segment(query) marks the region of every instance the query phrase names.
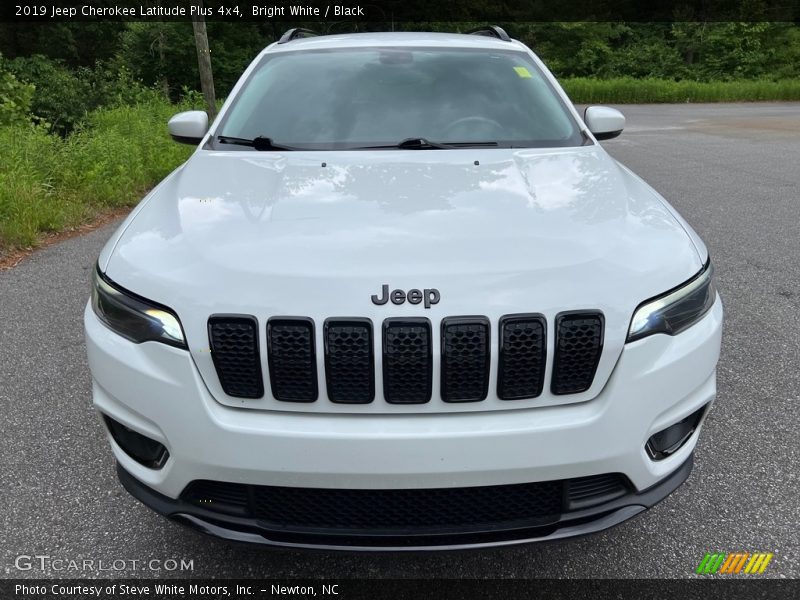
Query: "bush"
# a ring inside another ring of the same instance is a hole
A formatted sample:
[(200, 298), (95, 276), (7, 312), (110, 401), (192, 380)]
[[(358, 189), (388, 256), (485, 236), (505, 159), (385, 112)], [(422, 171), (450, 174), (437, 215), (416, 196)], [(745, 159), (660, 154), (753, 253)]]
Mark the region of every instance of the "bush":
[(166, 102), (149, 102), (132, 106), (123, 106), (95, 111), (87, 119), (85, 123), (66, 140), (60, 166), (63, 176), (62, 183), (66, 188), (76, 190), (82, 198), (90, 199), (94, 206), (114, 206), (129, 205), (137, 201), (146, 189), (164, 177), (188, 156), (188, 147), (177, 144), (168, 136), (165, 123), (177, 109)]
[(139, 80), (135, 79), (129, 69), (125, 65), (113, 66), (98, 62), (93, 69), (82, 67), (77, 70), (77, 76), (89, 84), (91, 96), (89, 102), (91, 108), (123, 106), (162, 101), (167, 97), (153, 88), (147, 87)]
[(19, 81), (12, 73), (8, 71), (1, 53), (0, 56), (0, 125), (21, 124), (30, 120), (30, 109), (35, 87)]
[(50, 131), (62, 134), (69, 132), (91, 107), (89, 103), (91, 96), (89, 85), (61, 63), (47, 58), (41, 55), (36, 55), (29, 58), (16, 58), (8, 63), (10, 69), (19, 80), (32, 84), (35, 88), (31, 109), (37, 122), (47, 127)]
[(90, 113), (85, 121), (66, 140), (49, 133), (45, 126), (30, 124), (0, 127), (0, 247), (33, 246), (42, 232), (55, 231), (76, 225), (109, 207), (132, 206), (155, 184), (188, 157), (192, 148), (172, 142), (167, 132), (166, 122), (173, 113), (188, 108), (152, 98), (135, 105), (101, 109)]
[(154, 101), (160, 97), (155, 90), (147, 88), (134, 78), (128, 69), (123, 66), (113, 69), (101, 63), (97, 63), (94, 68), (81, 67), (73, 71), (61, 62), (38, 54), (31, 57), (18, 58), (8, 62), (8, 67), (18, 79), (35, 87), (31, 107), (34, 121), (47, 127), (49, 131), (64, 136), (71, 132), (89, 112), (101, 106), (119, 106)]

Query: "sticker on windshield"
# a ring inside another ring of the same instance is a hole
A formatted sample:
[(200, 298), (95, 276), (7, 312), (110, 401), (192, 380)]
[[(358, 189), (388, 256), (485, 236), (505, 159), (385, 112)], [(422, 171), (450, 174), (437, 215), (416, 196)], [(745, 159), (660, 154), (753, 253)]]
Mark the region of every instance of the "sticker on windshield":
[(526, 67), (522, 66), (515, 66), (514, 69), (520, 78), (531, 78), (532, 76), (530, 72)]

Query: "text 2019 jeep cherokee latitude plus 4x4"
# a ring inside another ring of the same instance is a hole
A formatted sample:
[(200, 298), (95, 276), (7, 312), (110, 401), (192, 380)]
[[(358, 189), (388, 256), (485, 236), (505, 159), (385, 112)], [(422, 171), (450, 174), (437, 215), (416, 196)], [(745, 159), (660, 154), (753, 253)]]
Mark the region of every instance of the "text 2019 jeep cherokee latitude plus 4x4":
[(496, 27), (471, 35), (396, 33), (320, 36), (293, 30), (262, 52), (242, 76), (210, 129), (204, 112), (179, 113), (169, 123), (172, 136), (198, 145), (196, 152), (147, 196), (112, 237), (99, 257), (85, 323), (95, 405), (104, 419), (122, 483), (130, 493), (161, 514), (220, 537), (278, 545), (368, 549), (459, 548), (557, 538), (605, 529), (641, 512), (669, 494), (688, 477), (700, 426), (714, 398), (723, 314), (705, 245), (669, 204), (596, 142), (620, 134), (625, 118), (612, 108), (590, 107), (581, 119), (552, 75), (531, 51)]

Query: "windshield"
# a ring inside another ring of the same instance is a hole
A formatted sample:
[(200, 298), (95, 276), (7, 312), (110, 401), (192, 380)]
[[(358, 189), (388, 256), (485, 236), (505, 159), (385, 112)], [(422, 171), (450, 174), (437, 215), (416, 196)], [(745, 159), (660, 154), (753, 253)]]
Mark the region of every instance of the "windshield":
[(533, 61), (525, 52), (488, 50), (404, 48), (382, 48), (284, 52), (266, 56), (246, 82), (216, 133), (238, 150), (237, 141), (263, 137), (290, 149), (345, 149), (389, 147), (411, 139), (469, 147), (469, 143), (491, 143), (501, 147), (579, 146), (584, 141), (574, 119)]

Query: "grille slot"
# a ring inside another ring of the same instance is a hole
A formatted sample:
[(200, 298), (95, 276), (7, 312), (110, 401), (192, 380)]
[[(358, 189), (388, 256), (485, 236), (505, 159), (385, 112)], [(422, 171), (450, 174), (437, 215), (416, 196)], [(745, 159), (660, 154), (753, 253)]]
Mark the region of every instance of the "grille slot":
[(313, 402), (317, 399), (318, 391), (313, 320), (306, 318), (273, 318), (268, 321), (267, 328), (268, 358), (270, 381), (273, 396), (278, 400), (292, 402)]
[(595, 312), (560, 313), (556, 319), (556, 344), (551, 389), (554, 394), (558, 395), (578, 393), (588, 390), (591, 386), (602, 352), (604, 323), (602, 314)]
[(384, 397), (388, 403), (404, 404), (425, 403), (430, 400), (432, 385), (432, 365), (431, 328), (429, 319), (409, 318), (386, 319), (383, 324), (383, 377)]
[(463, 402), (482, 401), (487, 397), (490, 362), (490, 352), (489, 321), (484, 317), (450, 317), (442, 320), (441, 361), (441, 391), (442, 399), (447, 402)]
[(264, 393), (258, 338), (258, 323), (255, 317), (244, 315), (218, 315), (210, 317), (208, 323), (209, 341), (212, 359), (223, 390), (228, 396), (253, 399), (262, 397)]
[(249, 485), (202, 480), (190, 483), (183, 494), (183, 498), (189, 502), (199, 507), (218, 512), (237, 515), (244, 515), (249, 514)]
[(613, 500), (626, 494), (631, 489), (627, 479), (624, 475), (617, 473), (611, 473), (568, 480), (567, 487), (568, 506), (569, 510), (578, 510)]
[(497, 393), (499, 398), (505, 400), (512, 400), (538, 397), (542, 393), (546, 363), (546, 322), (543, 315), (508, 315), (501, 318), (499, 327), (500, 331)]
[(325, 359), (327, 391), (330, 401), (338, 403), (371, 403), (374, 398), (374, 361), (372, 323), (367, 319), (327, 319), (324, 325)]

